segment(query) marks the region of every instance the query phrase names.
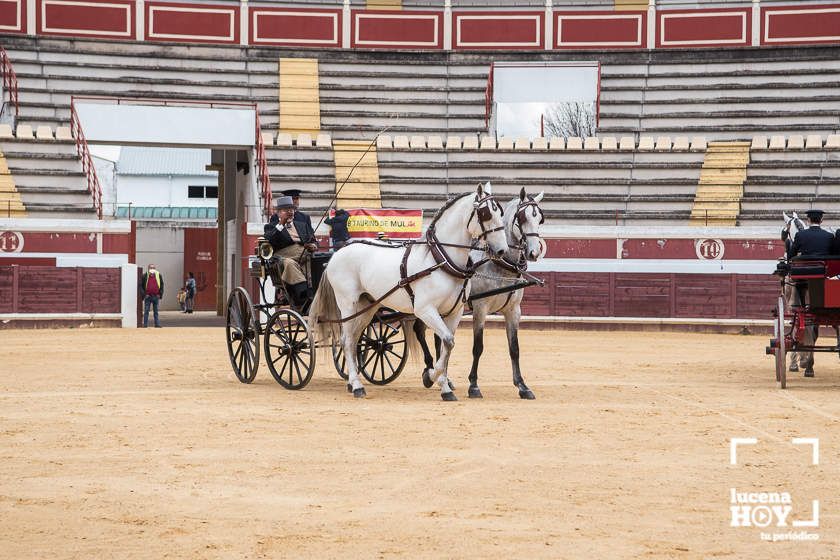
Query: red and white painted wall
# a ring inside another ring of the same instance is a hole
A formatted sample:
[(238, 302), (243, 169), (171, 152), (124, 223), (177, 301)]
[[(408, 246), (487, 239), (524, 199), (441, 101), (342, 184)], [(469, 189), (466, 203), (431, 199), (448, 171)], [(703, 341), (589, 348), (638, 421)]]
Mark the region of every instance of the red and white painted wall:
[(520, 50), (621, 49), (722, 47), (840, 43), (840, 3), (815, 4), (784, 1), (743, 2), (739, 7), (680, 9), (668, 5), (651, 7), (643, 11), (618, 11), (569, 9), (560, 3), (542, 10), (498, 9), (455, 9), (382, 11), (351, 8), (349, 0), (314, 8), (288, 3), (229, 1), (168, 2), (155, 0), (0, 0), (0, 33), (199, 43), (369, 49), (450, 50)]
[(134, 234), (130, 221), (0, 219), (0, 324), (27, 322), (78, 324), (91, 323), (128, 327), (136, 326), (137, 285), (137, 268), (134, 264)]
[(589, 323), (637, 323), (699, 325), (707, 324), (768, 325), (780, 290), (779, 279), (772, 275), (777, 259), (785, 253), (777, 228), (771, 227), (737, 228), (657, 227), (590, 227), (569, 231), (552, 225), (545, 230), (548, 248), (545, 258), (530, 266), (529, 270), (546, 281), (545, 287), (528, 288), (523, 305), (523, 314), (529, 316), (549, 316), (555, 321)]
[[(542, 231), (548, 246), (545, 258), (529, 265), (529, 272), (545, 281), (545, 287), (527, 287), (522, 314), (528, 321), (588, 325), (626, 324), (673, 325), (688, 328), (710, 326), (769, 326), (780, 289), (779, 279), (772, 275), (777, 259), (784, 255), (784, 244), (779, 238), (779, 229), (771, 227), (745, 227), (731, 228), (610, 226), (566, 227), (548, 226)], [(244, 248), (253, 247), (262, 230), (262, 224), (249, 223), (243, 235)], [(243, 276), (247, 271), (247, 255), (241, 264)], [(316, 233), (326, 235), (328, 230), (323, 227)]]

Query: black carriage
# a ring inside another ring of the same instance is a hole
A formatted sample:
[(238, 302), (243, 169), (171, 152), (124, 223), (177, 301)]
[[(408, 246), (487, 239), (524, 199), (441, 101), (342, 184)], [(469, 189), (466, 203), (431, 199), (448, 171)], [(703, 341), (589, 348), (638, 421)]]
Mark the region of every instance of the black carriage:
[[(247, 290), (242, 287), (234, 288), (228, 296), (226, 316), (226, 339), (232, 367), (237, 378), (243, 383), (251, 383), (255, 378), (260, 362), (260, 345), (263, 351), (270, 373), (281, 386), (291, 390), (301, 389), (308, 384), (314, 371), (316, 348), (327, 345), (331, 346), (334, 365), (339, 375), (346, 380), (345, 359), (339, 345), (331, 340), (315, 340), (305, 314), (311, 299), (302, 306), (295, 305), (281, 279), (282, 259), (274, 254), (272, 247), (264, 238), (260, 238), (249, 264), (249, 276), (258, 282), (260, 302), (254, 305)], [(360, 373), (371, 383), (381, 385), (389, 383), (398, 377), (406, 365), (408, 349), (401, 322), (407, 316), (383, 308), (374, 317), (357, 343), (357, 356)], [(332, 254), (328, 252), (315, 252), (304, 267), (311, 293), (316, 288)], [(269, 284), (274, 287), (274, 295), (270, 295)]]
[[(804, 293), (803, 288), (807, 288), (807, 297), (799, 297), (800, 305), (793, 305), (786, 311), (784, 294), (779, 296), (777, 307), (774, 311), (774, 336), (765, 352), (775, 356), (776, 379), (780, 388), (786, 388), (786, 357), (788, 352), (828, 352), (840, 353), (840, 256), (826, 256), (824, 257), (796, 257), (779, 263), (776, 273), (784, 278), (784, 282), (792, 282), (794, 288)], [(832, 327), (835, 331), (835, 344), (831, 345), (806, 344), (808, 328), (817, 330), (821, 327)]]

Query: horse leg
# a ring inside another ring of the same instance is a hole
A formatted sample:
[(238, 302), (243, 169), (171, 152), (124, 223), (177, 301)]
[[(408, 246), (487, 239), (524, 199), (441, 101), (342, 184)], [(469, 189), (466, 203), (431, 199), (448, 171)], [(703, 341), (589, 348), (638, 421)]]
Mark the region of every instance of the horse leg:
[(484, 325), (486, 318), (486, 313), (483, 306), (475, 306), (473, 312), (473, 343), (472, 354), (473, 360), (469, 376), (469, 381), (468, 398), (484, 398), (477, 384), (478, 370), (479, 361), (483, 351), (483, 337)]
[[(348, 392), (352, 392), (355, 398), (362, 398), (366, 396), (366, 392), (361, 380), (358, 369), (357, 358), (357, 344), (362, 333), (370, 322), (376, 311), (375, 309), (341, 325), (341, 343), (346, 361), (346, 366), (348, 375), (347, 388)], [(360, 307), (357, 303), (356, 307)]]
[[(442, 351), (436, 362), (432, 376), (432, 380), (438, 382), (441, 388), (441, 398), (445, 401), (457, 401), (457, 397), (453, 393), (446, 374), (448, 366), (449, 357), (454, 346), (454, 335), (451, 329), (437, 311), (438, 310), (431, 308), (419, 313), (415, 311), (416, 316), (421, 320), (440, 337), (442, 346)], [(462, 309), (452, 313), (460, 320)]]
[(424, 367), (422, 374), (422, 382), (426, 388), (430, 388), (433, 384), (430, 375), (434, 370), (434, 361), (427, 343), (425, 335), (426, 328), (424, 323), (419, 320), (415, 320), (413, 324), (413, 330), (423, 353)]
[(520, 316), (518, 305), (515, 309), (507, 311), (504, 315), (505, 316), (506, 330), (509, 347), (509, 352), (513, 370), (513, 384), (519, 389), (519, 395), (521, 399), (532, 400), (536, 398), (533, 393), (527, 386), (521, 374), (519, 358), (518, 328)]

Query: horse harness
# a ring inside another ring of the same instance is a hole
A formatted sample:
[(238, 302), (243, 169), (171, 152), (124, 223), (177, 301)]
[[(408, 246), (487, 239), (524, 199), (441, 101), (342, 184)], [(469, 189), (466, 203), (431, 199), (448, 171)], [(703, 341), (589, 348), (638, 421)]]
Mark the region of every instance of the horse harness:
[[(539, 233), (534, 232), (530, 233), (526, 233), (523, 229), (523, 224), (527, 222), (527, 213), (530, 209), (533, 217), (540, 216), (539, 224), (542, 225), (545, 221), (543, 212), (531, 194), (526, 199), (519, 203), (515, 211), (515, 226), (519, 230), (520, 238), (518, 244), (509, 248), (519, 250), (519, 258), (517, 262), (513, 262), (503, 257), (499, 257), (490, 259), (494, 264), (507, 271), (516, 274), (516, 280), (521, 279), (523, 274), (527, 271), (528, 265), (525, 253), (527, 237), (539, 237)], [(520, 287), (517, 286), (513, 289), (508, 289), (506, 298), (504, 304), (498, 309), (504, 309), (509, 303), (513, 294)], [(485, 294), (476, 294), (480, 297), (474, 299), (479, 299)]]
[[(414, 293), (410, 284), (429, 275), (440, 268), (449, 274), (464, 281), (459, 295), (452, 307), (443, 317), (452, 313), (459, 303), (466, 303), (466, 286), (478, 267), (491, 259), (483, 259), (474, 264), (469, 259), (466, 267), (459, 266), (446, 251), (445, 247), (476, 249), (475, 245), (465, 245), (442, 242), (437, 238), (434, 219), (428, 228), (425, 240), (409, 241), (399, 244), (390, 243), (386, 244), (375, 243), (365, 240), (352, 240), (348, 243), (361, 243), (376, 246), (399, 248), (404, 246), (405, 250), (400, 266), (400, 281), (386, 293), (363, 309), (347, 317), (339, 319), (318, 319), (327, 323), (342, 323), (353, 319), (363, 314), (400, 289), (405, 289), (414, 307)], [(474, 201), (474, 206), (467, 223), (476, 218), (482, 231), (477, 239), (483, 239), (490, 234), (504, 229), (504, 226), (486, 230), (484, 223), (492, 219), (494, 210), (504, 211), (491, 194)], [(428, 245), (431, 253), (436, 264), (410, 275), (407, 272), (407, 263), (412, 248), (419, 244)]]

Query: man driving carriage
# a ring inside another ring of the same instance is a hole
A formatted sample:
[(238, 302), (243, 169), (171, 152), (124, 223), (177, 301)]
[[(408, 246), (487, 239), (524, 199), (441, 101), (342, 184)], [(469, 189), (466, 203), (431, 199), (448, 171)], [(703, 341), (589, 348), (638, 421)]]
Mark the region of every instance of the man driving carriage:
[(274, 250), (274, 254), (279, 257), (280, 277), (295, 305), (300, 308), (304, 307), (310, 297), (307, 277), (304, 271), (305, 259), (317, 249), (314, 231), (308, 218), (297, 214), (295, 205), (291, 196), (280, 196), (275, 203), (275, 213), (264, 227), (264, 236)]
[[(789, 238), (789, 224), (782, 232), (782, 239), (786, 244), (787, 259), (799, 256), (806, 257), (822, 257), (835, 254), (837, 242), (835, 235), (821, 228), (824, 211), (811, 209), (806, 212), (809, 224), (808, 228), (803, 229), (796, 234), (792, 244)], [(805, 369), (804, 376), (813, 378), (814, 352), (798, 352), (791, 357), (790, 371), (798, 371), (797, 360)], [(808, 303), (808, 290), (807, 283), (799, 281), (795, 284), (789, 305), (798, 306)], [(815, 345), (819, 334), (819, 327), (815, 325), (808, 325), (805, 330), (806, 336), (805, 345)]]

